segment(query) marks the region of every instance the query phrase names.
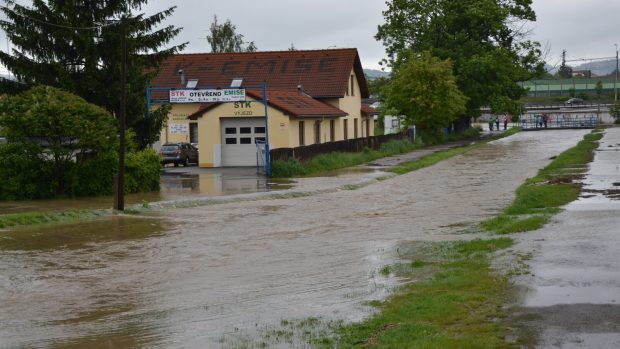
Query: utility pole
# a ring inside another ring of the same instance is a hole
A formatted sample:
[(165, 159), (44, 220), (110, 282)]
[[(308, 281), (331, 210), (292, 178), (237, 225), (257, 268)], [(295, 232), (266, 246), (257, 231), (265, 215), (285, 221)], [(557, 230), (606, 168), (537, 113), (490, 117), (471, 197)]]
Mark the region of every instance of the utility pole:
[(617, 43), (613, 45), (615, 45), (616, 53), (616, 67), (615, 71), (614, 90), (614, 101), (616, 104), (617, 100), (617, 90), (618, 72), (618, 45)]
[(125, 17), (121, 17), (121, 56), (120, 99), (119, 124), (119, 137), (120, 141), (119, 156), (119, 165), (117, 177), (115, 183), (114, 209), (120, 211), (124, 211), (124, 184), (125, 162), (125, 135), (126, 113), (126, 58), (127, 54), (126, 39), (127, 34)]

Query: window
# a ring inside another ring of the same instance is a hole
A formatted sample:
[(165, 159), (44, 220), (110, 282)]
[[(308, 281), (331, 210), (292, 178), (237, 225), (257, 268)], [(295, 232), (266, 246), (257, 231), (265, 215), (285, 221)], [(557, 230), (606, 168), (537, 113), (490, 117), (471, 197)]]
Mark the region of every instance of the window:
[(237, 139), (235, 138), (226, 138), (225, 141), (226, 144), (237, 144)]
[(335, 120), (330, 120), (330, 141), (335, 141)]
[(257, 134), (261, 134), (265, 133), (266, 130), (265, 127), (255, 127), (254, 129), (254, 133)]
[(304, 121), (299, 121), (299, 145), (301, 146), (305, 145), (304, 128)]
[(252, 144), (252, 138), (250, 137), (242, 137), (244, 138), (240, 138), (240, 144)]
[(237, 129), (234, 127), (227, 127), (229, 128), (225, 128), (225, 134), (235, 134), (237, 133)]
[(315, 121), (314, 126), (314, 143), (317, 144), (321, 143), (321, 139), (320, 135), (321, 129), (321, 121)]
[(190, 131), (190, 135), (189, 133), (190, 139), (190, 143), (198, 143), (198, 124), (196, 123), (190, 123), (189, 125)]
[(252, 132), (252, 128), (250, 127), (240, 127), (240, 134), (251, 134)]
[(347, 119), (343, 119), (343, 131), (344, 139), (347, 140), (348, 138), (348, 121)]
[(353, 96), (354, 96), (354, 75), (351, 75), (350, 78), (350, 88), (351, 92), (350, 95)]
[(358, 120), (356, 117), (354, 120), (354, 138), (358, 138)]
[(370, 124), (372, 119), (371, 118), (367, 118), (366, 121), (366, 137), (370, 137)]

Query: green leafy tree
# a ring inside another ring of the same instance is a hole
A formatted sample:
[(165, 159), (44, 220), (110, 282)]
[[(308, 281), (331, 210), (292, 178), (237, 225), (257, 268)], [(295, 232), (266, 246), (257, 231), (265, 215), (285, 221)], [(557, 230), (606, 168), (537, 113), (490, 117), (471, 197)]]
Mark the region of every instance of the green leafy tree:
[(615, 123), (617, 124), (620, 123), (620, 102), (616, 102), (615, 104), (611, 106), (609, 111), (611, 116), (615, 119)]
[(379, 26), (376, 38), (382, 40), (390, 59), (386, 63), (396, 68), (405, 62), (408, 56), (408, 49), (417, 52), (430, 51), (432, 55), (441, 59), (450, 59), (453, 63), (453, 70), (458, 87), (468, 98), (466, 109), (467, 114), (475, 117), (480, 115), (480, 107), (507, 101), (514, 105), (526, 92), (516, 82), (524, 81), (544, 72), (541, 58), (540, 44), (525, 39), (523, 33), (517, 30), (519, 22), (534, 21), (536, 17), (531, 7), (531, 0), (508, 0), (504, 1), (492, 0), (392, 0), (387, 2), (387, 8), (383, 13), (386, 22)]
[(434, 133), (457, 119), (459, 115), (465, 112), (467, 99), (459, 90), (454, 76), (452, 72), (452, 63), (448, 60), (441, 60), (432, 56), (429, 52), (425, 52), (420, 55), (411, 54), (403, 64), (399, 65), (398, 70), (395, 71), (386, 96), (387, 104), (398, 111), (397, 115), (402, 114), (406, 116), (406, 125), (415, 125), (423, 131)]
[[(80, 178), (88, 168), (97, 168), (99, 178), (87, 178), (95, 182), (109, 184), (111, 189), (117, 145), (117, 133), (116, 122), (106, 110), (89, 103), (77, 96), (52, 87), (39, 86), (15, 96), (6, 97), (0, 101), (0, 125), (7, 139), (8, 146), (18, 148), (26, 160), (25, 168), (29, 164), (33, 168), (23, 169), (27, 173), (38, 173), (39, 180), (31, 179), (35, 183), (42, 180), (48, 182), (50, 187), (43, 191), (42, 196), (73, 195), (80, 194), (78, 189)], [(6, 174), (6, 168), (0, 174)]]
[(170, 25), (159, 28), (160, 24), (174, 12), (175, 7), (150, 15), (136, 13), (148, 0), (73, 1), (57, 0), (33, 1), (31, 6), (24, 6), (10, 0), (5, 0), (5, 5), (1, 8), (7, 19), (0, 21), (0, 26), (7, 34), (14, 47), (11, 52), (0, 52), (0, 61), (22, 82), (32, 85), (40, 84), (62, 88), (80, 96), (89, 102), (102, 107), (115, 115), (119, 115), (120, 78), (122, 50), (122, 34), (120, 19), (124, 19), (126, 30), (128, 62), (127, 75), (127, 126), (135, 129), (143, 146), (150, 143), (159, 135), (159, 130), (147, 131), (153, 129), (153, 125), (145, 125), (146, 106), (145, 91), (147, 81), (156, 73), (158, 65), (169, 56), (183, 49), (186, 44), (176, 45), (165, 48), (182, 29)]
[(598, 80), (595, 86), (595, 90), (597, 95), (597, 99), (600, 100), (602, 96), (603, 92), (603, 84), (601, 80)]
[[(230, 20), (226, 20), (223, 24), (218, 23), (217, 15), (214, 15), (214, 19), (210, 28), (210, 34), (206, 37), (211, 47), (212, 52), (216, 53), (233, 52), (253, 52), (257, 50), (257, 48), (253, 41), (246, 44), (244, 41), (244, 35), (236, 33), (236, 26), (232, 24)], [(290, 47), (294, 49), (293, 45)]]

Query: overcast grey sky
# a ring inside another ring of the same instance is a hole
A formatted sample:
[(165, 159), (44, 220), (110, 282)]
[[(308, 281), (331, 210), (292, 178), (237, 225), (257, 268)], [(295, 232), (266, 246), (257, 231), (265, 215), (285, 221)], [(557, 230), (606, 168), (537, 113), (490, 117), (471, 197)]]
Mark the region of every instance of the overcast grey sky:
[[(167, 22), (184, 28), (176, 42), (190, 42), (185, 52), (209, 52), (206, 35), (215, 13), (221, 22), (229, 18), (236, 25), (238, 33), (243, 34), (248, 41), (254, 41), (260, 50), (287, 50), (293, 43), (297, 49), (319, 49), (333, 47), (357, 47), (363, 64), (367, 68), (379, 68), (378, 63), (385, 55), (382, 44), (374, 39), (377, 26), (383, 22), (382, 12), (386, 7), (384, 0), (318, 0), (308, 1), (286, 0), (238, 1), (172, 0), (152, 0), (143, 10), (149, 14), (176, 4), (177, 9)], [(539, 20), (531, 25), (531, 38), (538, 41), (549, 50), (546, 60), (553, 65), (558, 64), (563, 49), (567, 50), (568, 59), (610, 57), (615, 55), (615, 43), (620, 44), (620, 22), (614, 18), (620, 13), (620, 0), (533, 0), (533, 6)], [(0, 49), (6, 50), (6, 37), (1, 33)]]

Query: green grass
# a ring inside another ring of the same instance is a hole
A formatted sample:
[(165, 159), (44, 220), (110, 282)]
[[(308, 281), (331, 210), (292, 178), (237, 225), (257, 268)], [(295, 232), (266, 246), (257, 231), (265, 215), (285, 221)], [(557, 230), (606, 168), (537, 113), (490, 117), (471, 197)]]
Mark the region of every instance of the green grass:
[(336, 327), (336, 338), (324, 339), (315, 345), (320, 348), (333, 348), (336, 341), (339, 348), (507, 348), (519, 346), (505, 342), (507, 327), (499, 321), (490, 321), (505, 317), (502, 307), (509, 293), (508, 284), (504, 278), (492, 272), (489, 262), (491, 253), (512, 246), (512, 240), (507, 238), (476, 241), (433, 243), (429, 245), (431, 250), (421, 253), (432, 257), (432, 261), (414, 259), (411, 263), (421, 267), (432, 264), (438, 271), (429, 280), (405, 286), (390, 299), (377, 305), (381, 311), (364, 322)]
[(398, 174), (402, 174), (417, 170), (423, 168), (431, 166), (441, 161), (467, 152), (480, 144), (475, 144), (463, 147), (455, 148), (431, 154), (420, 159), (416, 161), (409, 162), (398, 165), (392, 168), (391, 171)]
[(380, 150), (374, 150), (366, 148), (361, 152), (355, 153), (333, 152), (331, 153), (318, 155), (307, 161), (301, 162), (295, 159), (284, 161), (274, 161), (271, 166), (271, 176), (277, 178), (285, 178), (308, 175), (327, 172), (343, 168), (366, 163), (379, 158), (407, 152), (421, 148), (422, 144), (414, 144), (406, 140), (393, 140), (381, 145)]
[(559, 155), (533, 178), (529, 179), (516, 190), (516, 197), (511, 205), (504, 210), (499, 216), (482, 222), (481, 226), (486, 230), (500, 234), (523, 232), (539, 229), (547, 223), (552, 215), (560, 211), (560, 207), (577, 199), (581, 189), (579, 184), (574, 184), (573, 180), (579, 178), (587, 169), (587, 164), (593, 160), (595, 150), (598, 146), (597, 141), (603, 137), (599, 129), (589, 133), (576, 146), (567, 150)]
[(6, 228), (18, 226), (22, 226), (40, 224), (58, 223), (63, 222), (73, 222), (88, 219), (93, 219), (98, 217), (101, 215), (95, 211), (81, 210), (69, 210), (65, 211), (39, 212), (30, 212), (0, 215), (0, 228)]

